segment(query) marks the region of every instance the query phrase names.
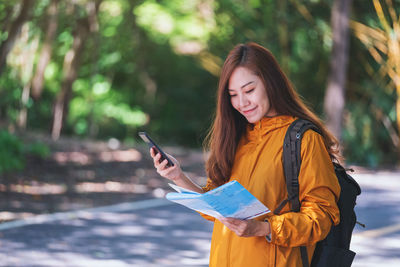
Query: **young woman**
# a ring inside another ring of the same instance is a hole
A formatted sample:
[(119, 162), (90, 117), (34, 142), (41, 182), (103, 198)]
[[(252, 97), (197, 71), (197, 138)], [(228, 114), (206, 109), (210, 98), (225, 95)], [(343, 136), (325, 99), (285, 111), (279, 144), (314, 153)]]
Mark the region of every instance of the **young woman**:
[(158, 172), (162, 176), (173, 181), (178, 185), (202, 193), (235, 179), (272, 211), (287, 197), (287, 192), (282, 163), (282, 149), (285, 133), (290, 124), (297, 118), (303, 118), (311, 121), (321, 129), (322, 135), (308, 130), (303, 136), (301, 150), (302, 163), (299, 175), (299, 198), (301, 205), (300, 212), (290, 212), (290, 208), (287, 204), (277, 216), (271, 213), (252, 220), (240, 220), (231, 218), (217, 219), (203, 215), (207, 219), (214, 221), (210, 259), (210, 266), (222, 267), (227, 266), (302, 266), (299, 246), (306, 246), (310, 262), (317, 242), (325, 238), (332, 225), (340, 223), (339, 211), (336, 203), (340, 193), (340, 187), (335, 176), (332, 160), (337, 160), (337, 142), (320, 121), (302, 102), (273, 56), (267, 49), (254, 43), (237, 45), (229, 54), (223, 66), (219, 83), (216, 115), (212, 129), (209, 134), (207, 147), (210, 151), (210, 156), (206, 164), (208, 178), (206, 187), (201, 187), (193, 183), (182, 171), (178, 162), (174, 158), (175, 166), (166, 168), (167, 161), (159, 163), (160, 157), (152, 148), (150, 152)]

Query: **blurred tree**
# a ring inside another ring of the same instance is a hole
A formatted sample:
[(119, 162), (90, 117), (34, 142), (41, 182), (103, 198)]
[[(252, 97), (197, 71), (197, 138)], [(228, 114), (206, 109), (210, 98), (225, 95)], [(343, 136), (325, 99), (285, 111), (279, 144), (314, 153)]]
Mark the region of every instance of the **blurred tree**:
[(3, 2), (0, 9), (1, 13), (1, 21), (0, 19), (1, 25), (1, 32), (7, 32), (8, 29), (14, 13), (13, 11), (15, 8), (15, 6), (13, 2), (11, 1), (6, 1), (8, 2)]
[(279, 19), (277, 24), (278, 30), (278, 34), (279, 44), (282, 52), (281, 53), (281, 66), (284, 72), (288, 75), (290, 74), (290, 70), (289, 65), (290, 59), (289, 34), (288, 27), (287, 4), (288, 0), (282, 0), (277, 2), (277, 13), (278, 19)]
[[(72, 85), (77, 77), (80, 64), (80, 60), (85, 46), (84, 45), (89, 34), (89, 32), (97, 31), (98, 27), (93, 24), (97, 22), (97, 13), (101, 0), (96, 0), (94, 1), (88, 1), (86, 5), (87, 16), (81, 18), (77, 21), (75, 33), (73, 37), (73, 43), (71, 49), (66, 54), (64, 58), (63, 71), (64, 74), (60, 92), (57, 95), (54, 105), (53, 125), (51, 135), (53, 140), (57, 140), (60, 136), (65, 117), (67, 117), (68, 107), (70, 101), (72, 90)], [(78, 7), (76, 10), (79, 11)]]
[(47, 18), (45, 34), (45, 39), (44, 39), (39, 57), (39, 60), (36, 67), (35, 74), (32, 80), (32, 87), (31, 89), (33, 98), (38, 99), (41, 95), (43, 89), (44, 77), (44, 72), (50, 61), (53, 47), (53, 43), (56, 36), (58, 24), (58, 6), (59, 0), (51, 0), (50, 4), (47, 11)]
[[(373, 108), (375, 114), (378, 119), (386, 129), (394, 146), (400, 151), (400, 141), (399, 137), (400, 127), (400, 21), (393, 4), (391, 0), (386, 0), (386, 6), (390, 17), (386, 18), (383, 8), (379, 0), (373, 0), (373, 2), (380, 25), (383, 29), (376, 27), (371, 27), (355, 21), (352, 21), (352, 27), (357, 37), (367, 48), (370, 54), (379, 65), (378, 74), (377, 78), (385, 83), (384, 87), (389, 92), (396, 91), (396, 102), (395, 109), (397, 115), (391, 118), (379, 107), (374, 105)], [(397, 120), (397, 130), (392, 124), (392, 120)], [(387, 83), (384, 80), (389, 77), (391, 82)], [(377, 77), (372, 72), (370, 76)]]
[(326, 125), (335, 136), (339, 139), (341, 139), (343, 112), (345, 105), (345, 93), (348, 58), (349, 34), (349, 16), (352, 0), (335, 0), (333, 5), (331, 19), (333, 44), (332, 49), (332, 53), (330, 59), (330, 73), (328, 79), (328, 83), (324, 100), (324, 108), (326, 115)]
[(23, 86), (22, 91), (20, 104), (20, 108), (16, 124), (20, 130), (25, 130), (27, 121), (28, 105), (30, 94), (31, 81), (35, 55), (39, 42), (38, 37), (30, 41), (29, 34), (30, 28), (29, 24), (25, 24), (22, 30), (21, 37), (19, 41), (19, 45), (23, 47), (21, 50), (20, 58), (19, 62), (21, 62), (20, 66), (21, 70), (21, 81)]
[(29, 19), (31, 9), (35, 1), (36, 0), (22, 0), (22, 1), (19, 14), (17, 18), (13, 21), (8, 32), (7, 39), (2, 42), (0, 46), (0, 76), (3, 71), (5, 66), (8, 54), (11, 50), (20, 32), (21, 28), (25, 22)]
[[(397, 94), (388, 78), (377, 80), (380, 64), (369, 57), (367, 48), (350, 35), (348, 77), (337, 74), (346, 73), (344, 67), (332, 66), (334, 62), (344, 64), (343, 57), (334, 56), (340, 51), (334, 39), (333, 19), (332, 0), (290, 0), (280, 1), (258, 0), (139, 0), (104, 0), (98, 3), (96, 16), (90, 16), (87, 6), (95, 0), (58, 1), (54, 0), (36, 0), (30, 9), (31, 16), (21, 27), (22, 31), (9, 54), (0, 79), (0, 124), (11, 130), (18, 124), (23, 128), (26, 122), (28, 130), (47, 131), (52, 128), (54, 139), (62, 134), (98, 138), (113, 138), (134, 142), (138, 130), (148, 130), (158, 141), (173, 144), (199, 146), (208, 128), (215, 109), (215, 94), (220, 70), (223, 60), (234, 45), (250, 41), (258, 42), (272, 51), (299, 92), (319, 115), (323, 115), (326, 85), (339, 80), (346, 87), (344, 112), (343, 142), (348, 161), (373, 166), (386, 162), (393, 163), (393, 144), (399, 139), (394, 122), (396, 118), (395, 98)], [(3, 1), (0, 7), (0, 41), (2, 45), (12, 35), (11, 26), (19, 16), (23, 0)], [(350, 17), (376, 30), (381, 27), (372, 1), (355, 0)], [(340, 114), (336, 104), (334, 114)], [(326, 97), (329, 101), (338, 99)]]

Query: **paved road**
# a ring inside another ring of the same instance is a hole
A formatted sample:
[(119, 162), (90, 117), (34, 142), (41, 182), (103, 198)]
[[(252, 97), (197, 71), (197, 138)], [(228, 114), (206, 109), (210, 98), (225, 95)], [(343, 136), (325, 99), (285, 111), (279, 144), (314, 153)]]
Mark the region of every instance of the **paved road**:
[[(98, 267), (105, 266), (117, 267), (122, 266), (207, 266), (212, 224), (186, 208), (173, 204), (162, 199), (155, 199), (132, 203), (128, 203), (82, 211), (40, 216), (25, 220), (0, 225), (0, 266), (94, 266)], [(357, 208), (358, 220), (366, 224), (367, 228), (356, 227), (351, 248), (358, 253), (353, 266), (365, 267), (374, 266), (400, 266), (400, 173), (377, 173), (354, 176), (362, 186), (363, 192), (358, 201)]]
[(189, 210), (163, 199), (152, 200), (118, 205), (78, 212), (62, 213), (55, 216), (43, 216), (27, 222), (32, 224), (2, 230), (0, 249), (0, 266), (98, 266), (110, 266), (114, 267), (127, 266), (207, 266), (210, 240), (210, 233), (212, 229), (212, 224)]
[(371, 174), (355, 175), (355, 179), (359, 182), (362, 188), (362, 193), (357, 200), (356, 212), (358, 217), (358, 221), (362, 222), (366, 224), (366, 229), (356, 226), (352, 241), (351, 247), (357, 254), (353, 265), (357, 267), (382, 266), (400, 266), (400, 172), (393, 173), (385, 172)]

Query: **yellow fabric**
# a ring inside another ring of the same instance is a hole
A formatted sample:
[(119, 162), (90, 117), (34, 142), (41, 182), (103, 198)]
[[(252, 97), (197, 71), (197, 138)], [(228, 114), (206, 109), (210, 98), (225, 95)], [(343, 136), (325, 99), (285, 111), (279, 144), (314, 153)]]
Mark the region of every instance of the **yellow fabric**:
[[(301, 209), (298, 213), (290, 212), (289, 205), (285, 206), (280, 215), (273, 215), (272, 212), (257, 219), (262, 220), (267, 218), (271, 225), (272, 237), (271, 242), (266, 241), (265, 237), (239, 237), (217, 220), (208, 216), (204, 218), (214, 221), (214, 228), (212, 237), (210, 259), (210, 266), (218, 267), (269, 266), (302, 266), (299, 246), (306, 245), (310, 260), (317, 242), (326, 237), (332, 224), (338, 224), (340, 219), (336, 203), (340, 193), (340, 187), (335, 176), (333, 165), (320, 135), (312, 131), (307, 131), (303, 137), (301, 149), (302, 164), (299, 176), (299, 198), (301, 202)], [(253, 125), (249, 124), (246, 134), (241, 140), (238, 146), (230, 180), (236, 180), (268, 207), (272, 211), (287, 197), (287, 192), (282, 163), (282, 147), (285, 134), (288, 127), (296, 118), (288, 116), (279, 116), (271, 118), (265, 118)], [(206, 190), (211, 189), (208, 181)]]

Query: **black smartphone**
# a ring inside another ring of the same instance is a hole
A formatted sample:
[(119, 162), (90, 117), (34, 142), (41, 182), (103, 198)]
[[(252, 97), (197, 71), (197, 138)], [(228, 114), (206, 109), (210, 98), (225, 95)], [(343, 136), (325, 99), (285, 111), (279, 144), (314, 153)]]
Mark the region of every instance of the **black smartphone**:
[(166, 166), (174, 166), (174, 164), (162, 150), (149, 136), (146, 132), (139, 132), (139, 136), (148, 144), (151, 149), (151, 147), (155, 148), (156, 152), (160, 153), (161, 155), (161, 157), (160, 162), (161, 162), (166, 159), (168, 162)]

